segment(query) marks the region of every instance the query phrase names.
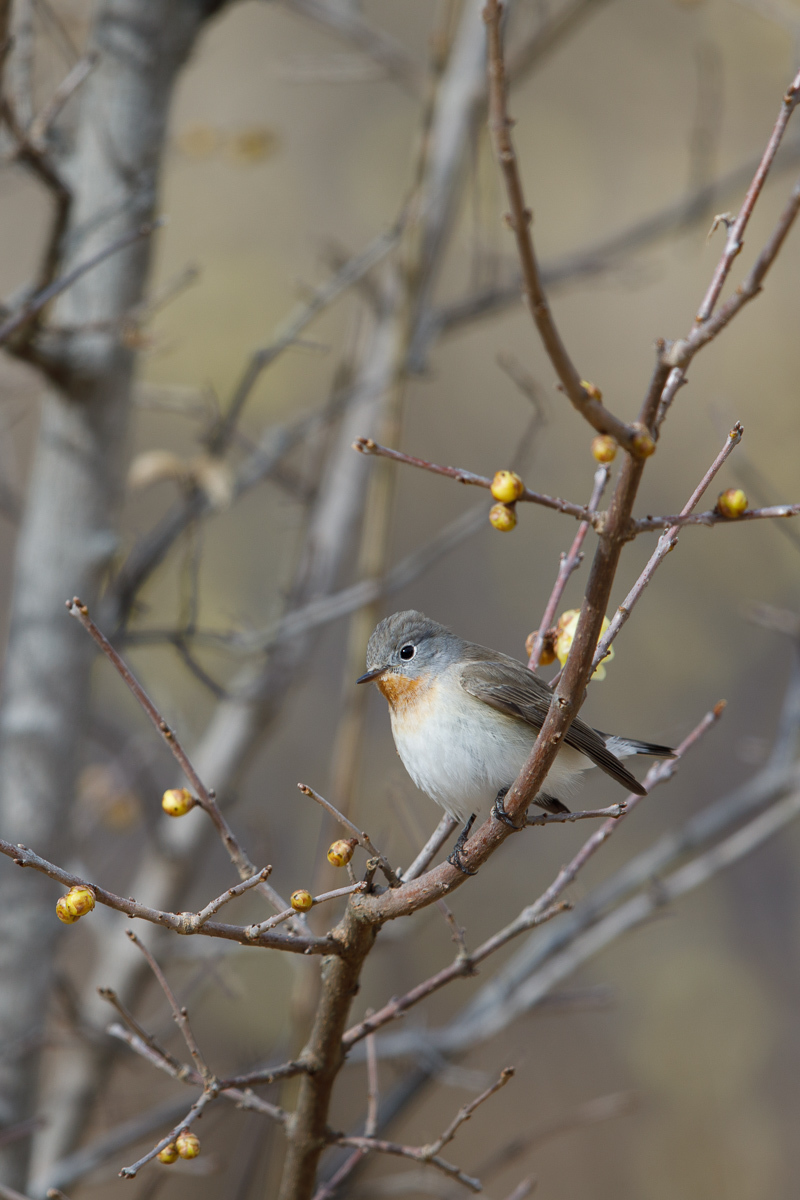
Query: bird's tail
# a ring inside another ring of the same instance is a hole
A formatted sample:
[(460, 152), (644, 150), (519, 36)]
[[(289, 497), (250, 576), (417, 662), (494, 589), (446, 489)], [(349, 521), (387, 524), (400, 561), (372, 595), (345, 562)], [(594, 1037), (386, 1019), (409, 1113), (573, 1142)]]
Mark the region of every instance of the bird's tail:
[(643, 755), (668, 759), (677, 757), (674, 749), (665, 746), (623, 737), (602, 735), (605, 739), (607, 749), (617, 757), (622, 758), (634, 755)]

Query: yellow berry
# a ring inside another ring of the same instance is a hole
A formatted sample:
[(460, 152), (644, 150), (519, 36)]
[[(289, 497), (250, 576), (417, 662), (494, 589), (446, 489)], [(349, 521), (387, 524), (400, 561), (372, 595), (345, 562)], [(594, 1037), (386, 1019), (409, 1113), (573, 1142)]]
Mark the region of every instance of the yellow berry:
[(599, 401), (602, 401), (602, 393), (598, 387), (590, 382), (582, 379), (581, 386), (587, 394), (589, 398)]
[(491, 493), (495, 500), (508, 504), (512, 503), (520, 498), (525, 490), (523, 482), (519, 475), (510, 470), (499, 470), (494, 476), (491, 486)]
[(337, 867), (342, 867), (348, 864), (352, 858), (355, 846), (358, 844), (356, 839), (352, 838), (350, 839), (340, 839), (331, 844), (327, 852), (328, 861), (333, 865)]
[(513, 530), (517, 523), (516, 514), (512, 506), (502, 503), (498, 503), (491, 508), (489, 516), (490, 522), (494, 528), (502, 532), (507, 532)]
[(194, 1133), (184, 1130), (176, 1137), (175, 1146), (178, 1155), (184, 1159), (191, 1159), (198, 1156), (200, 1152), (200, 1141)]
[(652, 455), (655, 451), (656, 447), (655, 442), (651, 435), (645, 431), (640, 431), (633, 436), (632, 443), (632, 448), (635, 455), (641, 458), (646, 458)]
[(166, 790), (162, 798), (162, 809), (169, 815), (173, 817), (179, 817), (189, 812), (197, 802), (187, 788), (175, 788)]
[(739, 517), (748, 509), (748, 500), (744, 490), (737, 488), (731, 488), (719, 494), (716, 509), (719, 514), (732, 520)]
[(308, 911), (313, 906), (313, 899), (310, 893), (304, 889), (299, 889), (294, 892), (290, 898), (290, 903), (293, 909), (302, 912)]
[(591, 441), (591, 450), (593, 455), (598, 462), (604, 464), (612, 462), (616, 456), (617, 446), (616, 442), (610, 435), (599, 435)]
[(163, 1164), (170, 1165), (177, 1161), (179, 1154), (175, 1143), (170, 1143), (161, 1150), (157, 1156), (158, 1160)]
[(95, 893), (89, 886), (80, 885), (72, 887), (68, 893), (62, 898), (65, 910), (76, 920), (90, 912), (95, 906)]
[(66, 902), (67, 898), (65, 894), (59, 898), (56, 905), (56, 913), (58, 917), (63, 923), (68, 924), (74, 923), (79, 919), (78, 915), (71, 913), (67, 907)]

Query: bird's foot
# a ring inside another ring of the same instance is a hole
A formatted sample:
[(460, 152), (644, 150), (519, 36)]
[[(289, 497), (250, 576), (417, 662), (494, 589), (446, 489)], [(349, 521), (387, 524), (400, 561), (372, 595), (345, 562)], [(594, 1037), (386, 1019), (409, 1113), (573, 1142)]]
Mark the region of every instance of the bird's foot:
[(511, 829), (515, 831), (521, 831), (522, 827), (517, 825), (505, 810), (503, 800), (509, 789), (505, 788), (499, 791), (491, 811), (492, 816), (497, 820), (502, 822)]
[(462, 830), (450, 855), (448, 856), (447, 861), (459, 870), (465, 875), (472, 876), (478, 874), (477, 870), (472, 870), (465, 865), (462, 860), (461, 854), (475, 820), (475, 814), (472, 814)]

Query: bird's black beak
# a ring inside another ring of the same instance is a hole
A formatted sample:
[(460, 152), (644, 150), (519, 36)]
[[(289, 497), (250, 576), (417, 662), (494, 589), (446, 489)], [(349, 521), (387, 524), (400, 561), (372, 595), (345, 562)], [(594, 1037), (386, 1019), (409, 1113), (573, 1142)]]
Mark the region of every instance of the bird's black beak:
[(356, 680), (356, 684), (361, 684), (373, 681), (386, 671), (386, 667), (384, 666), (368, 672), (364, 674)]

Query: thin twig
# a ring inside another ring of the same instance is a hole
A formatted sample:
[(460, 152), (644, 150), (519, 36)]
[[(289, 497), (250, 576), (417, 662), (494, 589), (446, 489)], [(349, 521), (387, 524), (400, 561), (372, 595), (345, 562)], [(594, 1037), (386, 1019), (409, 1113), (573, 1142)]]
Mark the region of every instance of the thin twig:
[(399, 887), (401, 882), (398, 876), (385, 857), (376, 849), (365, 831), (359, 831), (356, 825), (343, 814), (330, 802), (325, 799), (313, 789), (302, 783), (298, 783), (297, 787), (301, 792), (314, 800), (357, 839), (358, 843), (374, 858), (379, 860), (381, 869), (386, 877), (390, 887)]
[(99, 60), (99, 53), (91, 52), (76, 63), (54, 91), (51, 99), (31, 123), (26, 134), (26, 139), (40, 152), (44, 150), (44, 140), (50, 127), (67, 102), (89, 76)]
[[(260, 923), (251, 925), (244, 931), (247, 938), (254, 941), (259, 939), (266, 933), (292, 916), (297, 911), (291, 907)], [(313, 906), (346, 896), (365, 891), (368, 886), (364, 880), (356, 883), (320, 894), (312, 899)]]
[(800, 503), (788, 505), (777, 505), (756, 509), (748, 509), (735, 518), (726, 517), (714, 510), (690, 515), (675, 514), (655, 517), (649, 516), (632, 522), (633, 535), (658, 529), (674, 527), (678, 529), (688, 525), (702, 525), (706, 526), (729, 525), (741, 522), (764, 519), (789, 518), (800, 515)]
[(244, 406), (262, 372), (286, 349), (297, 341), (298, 336), (307, 325), (345, 291), (359, 281), (394, 248), (400, 235), (399, 227), (387, 232), (380, 234), (362, 251), (347, 261), (332, 278), (315, 290), (310, 299), (290, 314), (277, 328), (270, 343), (253, 353), (235, 390), (227, 411), (207, 438), (208, 449), (215, 455), (221, 454), (229, 443)]
[(341, 1136), (335, 1138), (335, 1144), (358, 1148), (366, 1152), (374, 1151), (407, 1158), (436, 1168), (451, 1178), (456, 1180), (475, 1194), (483, 1189), (480, 1181), (461, 1172), (458, 1167), (437, 1156), (426, 1156), (423, 1148), (409, 1146), (380, 1139), (354, 1136)]
[[(612, 643), (628, 619), (633, 608), (650, 582), (654, 573), (670, 552), (677, 545), (680, 526), (676, 524), (670, 527), (659, 540), (657, 547), (633, 587), (617, 610), (606, 632), (602, 635), (594, 657), (595, 667), (605, 658)], [(680, 512), (682, 517), (690, 515), (731, 453), (741, 440), (744, 431), (740, 421), (736, 423), (727, 436), (725, 444)]]
[[(491, 489), (492, 479), (461, 469), (435, 464), (381, 445), (370, 438), (357, 438), (352, 447), (362, 454), (381, 456), (454, 479), (461, 483)], [(519, 498), (520, 501), (534, 503), (572, 516), (581, 521), (588, 521), (593, 525), (597, 525), (598, 519), (588, 508), (554, 497), (532, 491), (526, 487)]]
[(183, 935), (199, 934), (234, 941), (243, 945), (255, 944), (301, 954), (338, 954), (337, 946), (327, 937), (315, 937), (308, 934), (287, 934), (263, 933), (256, 942), (248, 936), (246, 927), (206, 921), (197, 927), (195, 913), (175, 913), (151, 908), (132, 899), (119, 896), (79, 876), (45, 860), (26, 847), (0, 839), (0, 853), (10, 858), (20, 867), (30, 867), (69, 887), (77, 886), (90, 887), (94, 894), (96, 901), (127, 916), (141, 919)]
[(477, 1108), (507, 1084), (513, 1078), (515, 1071), (513, 1067), (506, 1067), (501, 1072), (499, 1078), (479, 1095), (460, 1109), (451, 1123), (439, 1138), (429, 1146), (424, 1148), (432, 1155), (438, 1155), (443, 1148), (451, 1141), (462, 1124), (469, 1120)]
[(710, 318), (735, 258), (742, 249), (744, 231), (763, 187), (790, 118), (800, 99), (800, 73), (798, 73), (784, 96), (779, 114), (771, 135), (737, 217), (729, 230), (724, 251), (705, 296), (698, 310), (696, 321), (703, 324)]
[(190, 1068), (184, 1064), (162, 1046), (155, 1037), (144, 1028), (122, 1002), (115, 991), (110, 988), (98, 988), (98, 994), (112, 1005), (119, 1014), (132, 1033), (150, 1048), (156, 1056), (161, 1058), (169, 1067), (173, 1077), (182, 1081), (188, 1080), (194, 1075)]
[(564, 391), (575, 408), (598, 432), (609, 435), (632, 454), (639, 454), (643, 431), (626, 424), (608, 410), (594, 391), (586, 387), (572, 361), (558, 331), (543, 288), (530, 228), (532, 215), (525, 203), (520, 175), (510, 132), (511, 123), (506, 110), (506, 83), (502, 44), (502, 26), (503, 5), (497, 0), (488, 0), (483, 14), (487, 25), (489, 88), (489, 123), (497, 158), (504, 177), (511, 211), (507, 220), (515, 235), (523, 272), (523, 288), (531, 314), (547, 353)]
[(164, 224), (163, 218), (147, 223), (115, 240), (96, 254), (44, 288), (22, 304), (15, 312), (0, 325), (0, 344), (6, 342), (15, 332), (59, 294), (65, 291), (84, 275), (99, 265), (108, 258), (140, 240), (149, 236)]
[[(573, 572), (579, 567), (583, 557), (582, 546), (590, 525), (589, 521), (582, 521), (567, 555), (562, 554), (556, 582), (547, 604), (539, 627), (535, 634), (528, 664), (529, 670), (536, 671), (539, 665), (547, 631), (553, 625), (556, 613), (568, 581)], [(609, 467), (600, 465), (595, 473), (593, 490), (588, 506), (590, 513), (596, 513), (610, 475)]]
[[(243, 882), (251, 880), (258, 871), (238, 842), (216, 801), (215, 793), (204, 785), (176, 736), (125, 662), (90, 617), (87, 607), (76, 597), (66, 605), (70, 614), (80, 622), (117, 671), (166, 743), (197, 795), (199, 804), (211, 819)], [(285, 911), (287, 904), (265, 879), (257, 884), (258, 889), (279, 912)]]
[(432, 834), (408, 868), (399, 873), (404, 882), (409, 882), (417, 878), (424, 873), (432, 860), (459, 824), (454, 818), (445, 813), (438, 823)]
[(475, 973), (475, 967), (489, 955), (520, 933), (539, 926), (568, 910), (571, 906), (560, 902), (543, 911), (532, 912), (532, 905), (523, 910), (516, 919), (503, 930), (486, 941), (471, 954), (459, 953), (453, 962), (402, 996), (395, 997), (382, 1008), (351, 1028), (343, 1035), (342, 1044), (345, 1050), (387, 1023), (401, 1017), (412, 1007), (457, 978), (469, 977)]
[(604, 808), (592, 810), (575, 811), (564, 813), (543, 813), (526, 817), (526, 826), (538, 826), (559, 823), (570, 823), (585, 819), (608, 818), (616, 820), (625, 815), (627, 811), (627, 802), (623, 801)]
[(180, 1031), (206, 1089), (217, 1092), (218, 1088), (217, 1080), (208, 1067), (196, 1041), (189, 1021), (187, 1009), (179, 1004), (161, 968), (148, 948), (132, 930), (126, 930), (127, 935), (145, 957), (171, 1008), (174, 1020)]
[(197, 924), (199, 928), (226, 904), (233, 899), (240, 896), (266, 879), (272, 870), (272, 866), (267, 866), (247, 880), (230, 888), (208, 904), (196, 914)]
[(154, 1147), (129, 1167), (125, 1167), (118, 1173), (121, 1178), (134, 1178), (140, 1169), (158, 1155), (162, 1150), (175, 1141), (179, 1134), (190, 1127), (202, 1114), (204, 1110), (216, 1097), (210, 1092), (203, 1092), (183, 1119)]

